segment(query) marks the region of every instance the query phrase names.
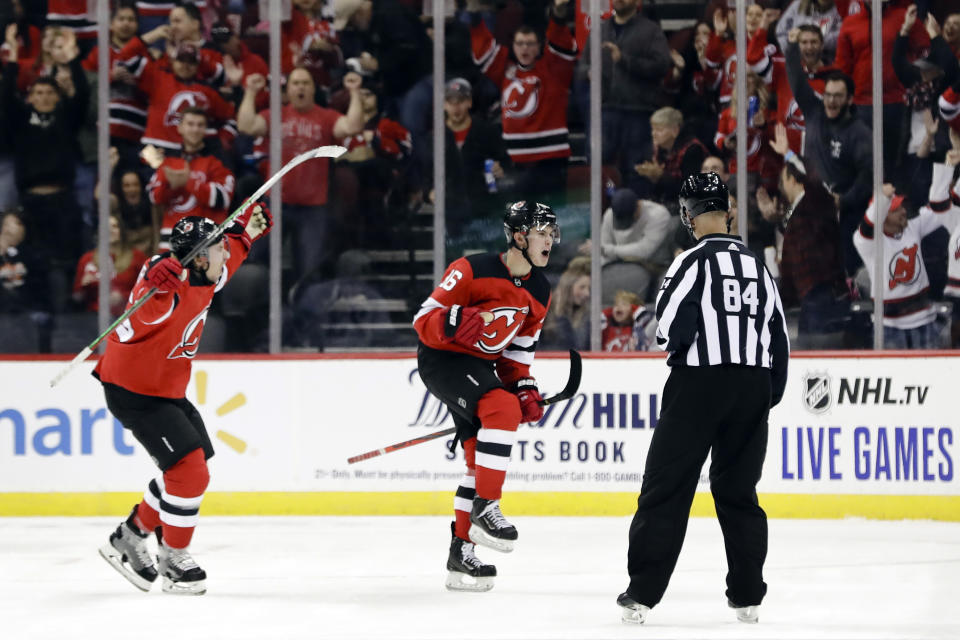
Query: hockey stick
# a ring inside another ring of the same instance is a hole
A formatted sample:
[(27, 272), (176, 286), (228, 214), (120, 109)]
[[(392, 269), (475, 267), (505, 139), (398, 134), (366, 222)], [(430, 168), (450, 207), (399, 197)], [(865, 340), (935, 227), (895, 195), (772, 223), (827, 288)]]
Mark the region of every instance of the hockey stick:
[[(287, 173), (302, 163), (315, 158), (336, 158), (346, 152), (345, 147), (330, 145), (316, 148), (297, 155), (288, 162), (224, 220), (210, 236), (191, 250), (180, 263), (187, 264), (214, 242), (223, 231), (233, 223), (235, 219), (269, 190)], [(123, 322), (135, 312), (159, 290), (154, 286), (132, 305), (92, 342), (73, 358), (69, 364), (50, 381), (50, 386), (54, 387), (79, 363), (89, 357), (100, 343)]]
[[(558, 393), (541, 401), (541, 406), (546, 406), (569, 399), (575, 395), (581, 382), (582, 370), (581, 355), (576, 351), (570, 348), (569, 352), (570, 364), (570, 371), (568, 380), (564, 388)], [(371, 451), (348, 458), (347, 463), (351, 464), (415, 445), (455, 433), (457, 427), (452, 427), (440, 431)]]

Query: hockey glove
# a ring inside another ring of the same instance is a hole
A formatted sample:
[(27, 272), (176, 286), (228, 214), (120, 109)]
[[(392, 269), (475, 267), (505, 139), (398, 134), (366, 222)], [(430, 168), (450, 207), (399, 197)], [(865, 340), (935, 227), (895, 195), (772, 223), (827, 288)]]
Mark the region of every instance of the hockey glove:
[(178, 292), (187, 285), (187, 282), (180, 277), (183, 271), (183, 267), (176, 257), (170, 255), (154, 262), (148, 269), (144, 279), (147, 284), (162, 291), (174, 292)]
[(522, 422), (536, 423), (543, 417), (544, 413), (542, 402), (542, 397), (538, 389), (536, 382), (533, 378), (523, 378), (516, 383), (515, 394), (519, 399), (522, 416)]
[(463, 307), (459, 305), (452, 305), (446, 313), (444, 331), (447, 340), (468, 348), (473, 348), (479, 340), (483, 332), (485, 323), (481, 315), (481, 309), (474, 307)]
[(225, 232), (225, 234), (242, 242), (248, 250), (255, 239), (259, 236), (267, 233), (272, 225), (272, 215), (267, 207), (260, 203), (253, 203), (242, 212)]

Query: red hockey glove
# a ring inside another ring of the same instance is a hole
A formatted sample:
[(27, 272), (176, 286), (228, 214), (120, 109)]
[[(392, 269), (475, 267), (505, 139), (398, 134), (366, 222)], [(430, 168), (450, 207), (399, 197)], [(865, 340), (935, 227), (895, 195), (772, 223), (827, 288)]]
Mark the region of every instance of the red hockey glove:
[(533, 378), (525, 378), (517, 382), (515, 392), (519, 400), (522, 414), (522, 421), (532, 423), (537, 422), (544, 416), (544, 410), (542, 404), (542, 397), (538, 389), (536, 382)]
[(268, 233), (273, 224), (273, 217), (267, 206), (259, 202), (255, 202), (247, 207), (234, 221), (224, 234), (242, 241), (248, 250), (255, 239)]
[(485, 323), (481, 315), (481, 309), (474, 307), (463, 307), (459, 305), (452, 305), (447, 311), (444, 328), (445, 335), (448, 340), (468, 348), (474, 347), (482, 335)]
[(171, 255), (158, 260), (149, 267), (144, 279), (147, 284), (162, 291), (167, 291), (178, 292), (187, 285), (186, 280), (181, 280), (180, 277), (184, 268), (175, 256)]

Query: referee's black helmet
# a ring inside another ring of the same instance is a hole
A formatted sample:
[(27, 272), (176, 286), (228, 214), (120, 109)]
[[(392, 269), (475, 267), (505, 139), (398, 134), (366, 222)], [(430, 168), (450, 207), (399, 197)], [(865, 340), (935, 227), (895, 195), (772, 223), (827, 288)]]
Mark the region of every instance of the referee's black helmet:
[(518, 201), (508, 206), (504, 218), (504, 232), (509, 244), (513, 246), (514, 242), (513, 233), (520, 232), (525, 234), (532, 230), (540, 230), (553, 226), (553, 236), (554, 242), (560, 242), (560, 230), (556, 216), (551, 207), (545, 204), (526, 201)]
[(729, 212), (729, 192), (727, 187), (716, 172), (691, 174), (683, 182), (679, 192), (679, 211), (682, 222), (689, 229), (693, 228), (690, 222), (694, 217), (704, 213), (716, 211)]

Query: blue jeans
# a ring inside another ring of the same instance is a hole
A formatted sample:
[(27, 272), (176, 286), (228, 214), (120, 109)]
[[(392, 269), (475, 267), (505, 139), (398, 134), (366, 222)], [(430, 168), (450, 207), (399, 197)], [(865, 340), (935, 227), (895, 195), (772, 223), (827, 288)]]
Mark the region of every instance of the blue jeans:
[(938, 349), (942, 347), (940, 336), (940, 329), (937, 322), (933, 320), (927, 324), (911, 329), (902, 329), (884, 326), (884, 349)]

